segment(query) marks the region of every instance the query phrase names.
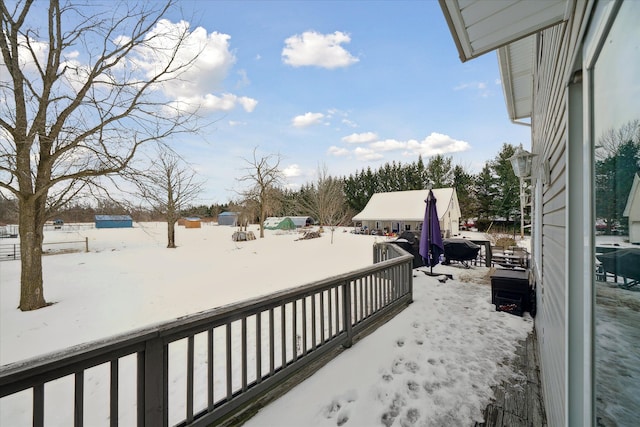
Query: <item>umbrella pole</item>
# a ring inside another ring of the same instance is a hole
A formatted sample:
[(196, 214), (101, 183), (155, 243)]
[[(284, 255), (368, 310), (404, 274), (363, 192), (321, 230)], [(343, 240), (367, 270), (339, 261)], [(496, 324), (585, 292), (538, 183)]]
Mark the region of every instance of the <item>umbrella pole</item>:
[[(432, 246), (431, 242), (433, 241), (432, 229), (431, 224), (432, 219), (431, 216), (431, 209), (428, 209), (428, 226), (429, 224), (428, 231), (429, 238), (428, 240), (430, 244), (429, 243), (428, 251), (430, 267), (430, 275), (433, 275), (433, 261)], [(432, 194), (430, 191), (427, 198), (428, 198), (429, 203), (432, 203)]]

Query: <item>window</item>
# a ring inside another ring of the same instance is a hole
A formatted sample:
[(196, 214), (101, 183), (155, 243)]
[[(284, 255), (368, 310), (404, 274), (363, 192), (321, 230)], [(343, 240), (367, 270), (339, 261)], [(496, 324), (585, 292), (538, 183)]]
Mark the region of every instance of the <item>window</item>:
[(595, 223), (592, 228), (594, 235), (596, 264), (597, 269), (594, 273), (594, 367), (595, 417), (597, 426), (636, 425), (638, 408), (640, 408), (640, 304), (640, 243), (640, 185), (633, 183), (640, 168), (640, 22), (640, 1), (626, 1), (621, 4), (608, 30), (592, 44), (601, 47), (596, 57), (592, 72), (591, 104), (593, 117), (592, 132), (594, 167), (594, 184)]

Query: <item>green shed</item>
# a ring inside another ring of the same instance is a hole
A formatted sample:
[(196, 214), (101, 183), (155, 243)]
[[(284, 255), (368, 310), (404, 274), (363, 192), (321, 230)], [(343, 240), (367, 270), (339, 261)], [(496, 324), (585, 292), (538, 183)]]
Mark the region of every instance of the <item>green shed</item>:
[(292, 219), (288, 217), (268, 217), (264, 223), (264, 228), (267, 230), (295, 230), (296, 226)]

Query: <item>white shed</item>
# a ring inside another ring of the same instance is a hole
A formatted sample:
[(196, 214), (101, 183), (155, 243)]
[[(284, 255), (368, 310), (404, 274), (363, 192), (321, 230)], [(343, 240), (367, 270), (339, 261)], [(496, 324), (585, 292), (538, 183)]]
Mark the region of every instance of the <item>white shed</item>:
[(629, 194), (623, 216), (628, 217), (628, 221), (629, 243), (640, 244), (640, 177), (636, 172), (631, 190)]
[[(390, 232), (417, 231), (421, 230), (425, 212), (425, 201), (430, 190), (411, 190), (405, 191), (378, 193), (373, 195), (363, 210), (352, 218), (353, 222), (359, 222), (370, 230), (381, 230)], [(457, 194), (454, 188), (441, 188), (432, 190), (437, 201), (436, 205), (440, 221), (440, 226), (445, 238), (459, 234), (459, 225), (461, 214)]]

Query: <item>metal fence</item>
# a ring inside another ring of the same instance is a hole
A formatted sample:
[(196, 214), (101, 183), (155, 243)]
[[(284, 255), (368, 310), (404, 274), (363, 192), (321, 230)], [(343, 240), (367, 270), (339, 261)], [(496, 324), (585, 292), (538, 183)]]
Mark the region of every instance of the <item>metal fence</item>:
[[(109, 425), (132, 424), (139, 426), (202, 426), (214, 424), (278, 386), (301, 369), (339, 347), (350, 347), (355, 337), (378, 319), (412, 301), (412, 256), (394, 244), (374, 244), (374, 265), (297, 288), (217, 308), (101, 341), (75, 347), (64, 351), (0, 368), (0, 399), (32, 389), (30, 418), (33, 426), (43, 426), (46, 418), (45, 408), (67, 404), (75, 426), (83, 426), (92, 404), (108, 410)], [(85, 387), (95, 381), (87, 377), (96, 375), (94, 367), (101, 367), (108, 388), (103, 401), (95, 402), (85, 394)], [(67, 378), (67, 392), (45, 393), (51, 382)], [(69, 396), (64, 402), (44, 405), (49, 398), (55, 401), (65, 394)], [(122, 375), (120, 369), (132, 372), (133, 380)], [(128, 412), (133, 419), (124, 420)], [(122, 396), (131, 396), (130, 402)]]
[[(89, 248), (88, 237), (83, 240), (56, 242), (47, 242), (43, 243), (43, 255), (49, 255), (59, 253), (64, 253), (70, 251), (80, 251), (80, 246), (85, 252), (89, 252)], [(16, 260), (20, 259), (20, 243), (14, 243), (10, 244), (0, 244), (0, 261)], [(47, 246), (56, 248), (53, 249), (47, 249)]]

